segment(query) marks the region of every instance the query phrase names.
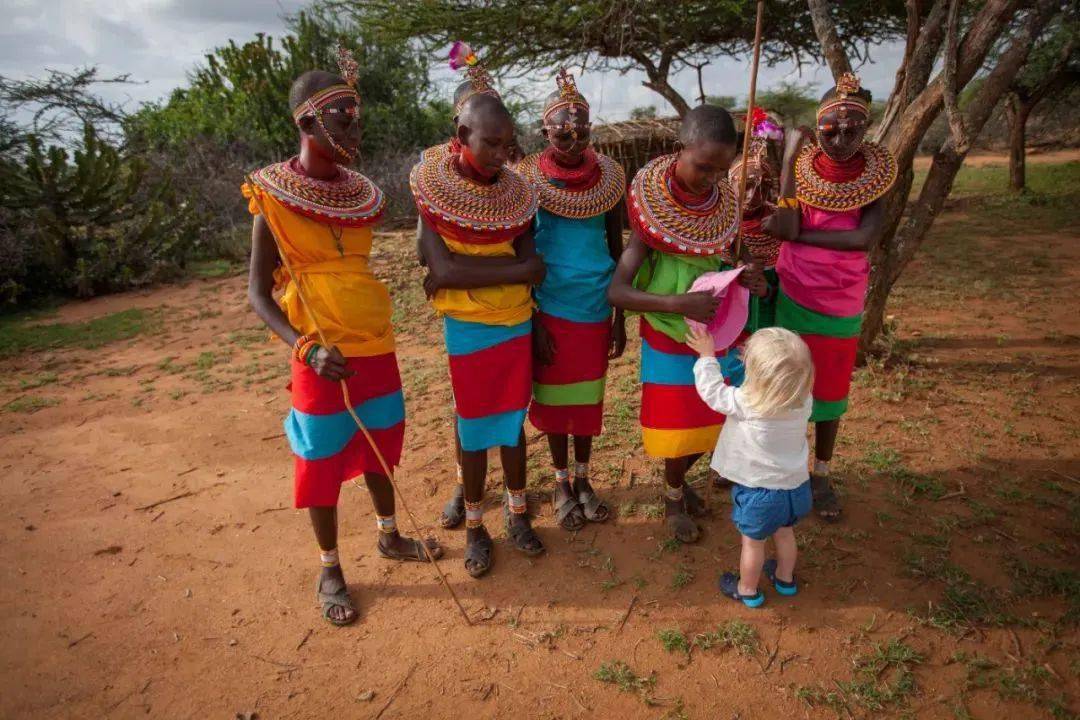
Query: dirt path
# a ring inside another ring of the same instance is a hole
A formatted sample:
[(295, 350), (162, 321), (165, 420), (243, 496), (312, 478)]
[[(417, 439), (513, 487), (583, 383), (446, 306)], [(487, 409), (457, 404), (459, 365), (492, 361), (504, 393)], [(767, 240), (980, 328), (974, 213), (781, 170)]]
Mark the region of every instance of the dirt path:
[[(1026, 163), (1033, 164), (1060, 164), (1080, 160), (1080, 148), (1066, 148), (1047, 150), (1040, 148), (1030, 148), (1026, 155)], [(1003, 152), (977, 151), (969, 155), (964, 162), (965, 167), (973, 167), (978, 168), (997, 165), (1008, 166), (1008, 154)], [(915, 168), (921, 170), (929, 168), (933, 156), (921, 155), (915, 159)]]
[[(1077, 413), (1080, 409), (1079, 237), (1064, 234), (1024, 238), (1044, 259), (1040, 270), (1010, 237), (989, 237), (955, 255), (928, 256), (909, 274), (894, 303), (903, 341), (894, 363), (861, 371), (839, 451), (848, 519), (838, 526), (802, 525), (802, 593), (793, 601), (770, 594), (766, 610), (749, 611), (717, 596), (715, 576), (736, 562), (738, 541), (723, 497), (700, 545), (670, 547), (656, 519), (659, 466), (644, 460), (636, 432), (636, 349), (615, 365), (609, 385), (607, 430), (593, 465), (604, 493), (622, 517), (571, 537), (557, 529), (545, 506), (538, 522), (549, 555), (526, 561), (505, 545), (497, 518), (497, 475), (491, 473), (489, 522), (498, 538), (495, 571), (481, 582), (470, 581), (461, 567), (462, 534), (440, 533), (448, 549), (445, 568), (478, 625), (464, 628), (429, 567), (390, 564), (376, 557), (374, 517), (363, 489), (347, 488), (342, 505), (342, 559), (363, 619), (351, 629), (333, 629), (319, 619), (312, 592), (317, 556), (305, 516), (289, 508), (292, 470), (280, 424), (287, 407), (283, 349), (268, 342), (246, 305), (244, 279), (210, 280), (64, 307), (56, 319), (74, 322), (137, 306), (161, 326), (135, 338), (90, 350), (59, 350), (4, 361), (0, 502), (0, 716), (46, 718), (154, 717), (367, 718), (756, 718), (907, 717), (1042, 718), (1077, 710), (1076, 566), (1080, 488)], [(423, 521), (433, 520), (453, 478), (449, 439), (450, 397), (438, 325), (422, 300), (406, 239), (385, 236), (377, 264), (395, 292), (409, 420), (402, 484)], [(529, 431), (531, 482), (542, 492), (548, 471), (540, 438)], [(602, 663), (624, 662), (639, 678), (616, 674), (628, 691), (594, 678)], [(969, 262), (975, 256), (1017, 272), (1006, 279)]]

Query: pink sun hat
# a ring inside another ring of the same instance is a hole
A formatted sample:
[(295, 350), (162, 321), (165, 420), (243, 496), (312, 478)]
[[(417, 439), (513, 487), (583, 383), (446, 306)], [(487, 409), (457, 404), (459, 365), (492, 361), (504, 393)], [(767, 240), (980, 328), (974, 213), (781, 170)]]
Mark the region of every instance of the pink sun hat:
[(735, 281), (745, 268), (741, 267), (731, 270), (705, 273), (696, 279), (689, 292), (709, 292), (721, 300), (713, 320), (705, 324), (690, 319), (686, 320), (688, 326), (695, 331), (707, 331), (712, 337), (718, 350), (726, 349), (736, 340), (744, 328), (748, 318), (749, 308), (749, 290)]

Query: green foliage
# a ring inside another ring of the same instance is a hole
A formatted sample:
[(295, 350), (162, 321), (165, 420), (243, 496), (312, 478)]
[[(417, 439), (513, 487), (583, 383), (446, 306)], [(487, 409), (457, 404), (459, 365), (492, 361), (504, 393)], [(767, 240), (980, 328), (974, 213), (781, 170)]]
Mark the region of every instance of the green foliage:
[(705, 103), (707, 104), (719, 106), (729, 110), (735, 109), (736, 103), (736, 98), (733, 96), (724, 95), (720, 96), (713, 96), (706, 96)]
[(756, 104), (765, 109), (777, 113), (783, 120), (786, 127), (794, 127), (809, 123), (813, 120), (819, 100), (819, 93), (815, 92), (814, 84), (802, 84), (792, 81), (782, 81), (775, 86), (758, 94), (756, 100)]
[(168, 179), (151, 172), (146, 162), (101, 139), (93, 126), (86, 124), (81, 143), (73, 152), (56, 144), (46, 147), (36, 135), (28, 135), (20, 157), (12, 152), (0, 158), (0, 258), (0, 289), (8, 302), (51, 294), (85, 297), (153, 282), (181, 268), (196, 239), (188, 210), (174, 195)]
[[(416, 41), (433, 55), (457, 38), (468, 38), (490, 67), (519, 72), (549, 71), (555, 65), (625, 71), (633, 67), (645, 71), (651, 87), (669, 99), (680, 96), (668, 83), (669, 73), (715, 57), (745, 57), (754, 39), (754, 0), (722, 0), (718, 2), (671, 2), (667, 0), (643, 0), (632, 3), (612, 3), (605, 0), (493, 0), (481, 3), (464, 3), (453, 0), (335, 0), (331, 5), (351, 12), (387, 37), (402, 42)], [(832, 4), (839, 35), (857, 58), (863, 58), (868, 45), (904, 35), (906, 16), (902, 0), (857, 0)], [(765, 15), (762, 52), (765, 63), (821, 57), (805, 0), (772, 0)]]
[(363, 101), (363, 156), (392, 149), (411, 150), (431, 144), (446, 137), (450, 130), (450, 103), (427, 101), (429, 85), (424, 59), (408, 44), (384, 42), (361, 23), (342, 21), (319, 6), (292, 19), (291, 32), (278, 40), (259, 32), (254, 39), (240, 43), (234, 40), (206, 55), (205, 62), (191, 71), (189, 87), (175, 90), (166, 103), (146, 106), (128, 122), (128, 133), (144, 142), (181, 151), (191, 141), (202, 137), (223, 145), (239, 144), (266, 161), (288, 157), (297, 151), (297, 133), (287, 98), (293, 81), (304, 72), (313, 69), (337, 70), (334, 50), (339, 43), (353, 51), (360, 67), (357, 85)]
[(630, 119), (636, 120), (649, 119), (653, 119), (657, 117), (657, 108), (652, 105), (647, 106), (641, 106), (632, 108), (629, 114)]

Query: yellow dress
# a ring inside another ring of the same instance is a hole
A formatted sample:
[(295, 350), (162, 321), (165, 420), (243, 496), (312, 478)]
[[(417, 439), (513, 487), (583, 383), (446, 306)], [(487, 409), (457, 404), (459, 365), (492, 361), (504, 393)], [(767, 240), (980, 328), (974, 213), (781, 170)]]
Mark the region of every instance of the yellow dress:
[[(392, 308), (388, 289), (370, 272), (369, 261), (373, 235), (371, 226), (357, 227), (332, 226), (293, 212), (260, 187), (244, 184), (242, 188), (245, 197), (249, 198), (249, 210), (254, 216), (260, 213), (252, 194), (257, 195), (266, 213), (266, 219), (276, 236), (281, 249), (285, 254), (329, 344), (336, 347), (347, 357), (368, 357), (393, 352), (395, 345), (391, 321)], [(279, 303), (292, 326), (302, 333), (314, 335), (316, 330), (308, 309), (300, 302), (296, 287), (280, 267), (275, 274), (276, 287), (285, 286)]]
[[(516, 325), (531, 319), (533, 304), (530, 287), (524, 284), (502, 284), (470, 289), (439, 289), (432, 302), (438, 312), (458, 320), (494, 325), (509, 326)], [(440, 223), (437, 230), (451, 253), (480, 257), (514, 257), (516, 253), (511, 239), (502, 242), (482, 244), (465, 242), (456, 229)]]

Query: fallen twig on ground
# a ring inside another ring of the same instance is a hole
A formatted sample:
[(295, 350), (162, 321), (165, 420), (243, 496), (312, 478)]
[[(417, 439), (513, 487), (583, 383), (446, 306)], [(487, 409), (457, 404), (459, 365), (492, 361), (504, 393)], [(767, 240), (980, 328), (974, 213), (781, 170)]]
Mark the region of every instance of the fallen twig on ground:
[(617, 634), (621, 632), (629, 617), (638, 599), (638, 595), (635, 595), (630, 602), (621, 620), (617, 629)]
[(380, 710), (374, 717), (374, 720), (378, 720), (389, 707), (399, 693), (404, 687), (417, 667), (417, 663), (414, 663), (404, 677), (395, 690), (391, 694), (386, 702)]
[(182, 493), (142, 506), (134, 508), (139, 511), (143, 511), (152, 509), (161, 505), (198, 494), (214, 487), (220, 486), (226, 484), (223, 482), (217, 482), (202, 488)]

